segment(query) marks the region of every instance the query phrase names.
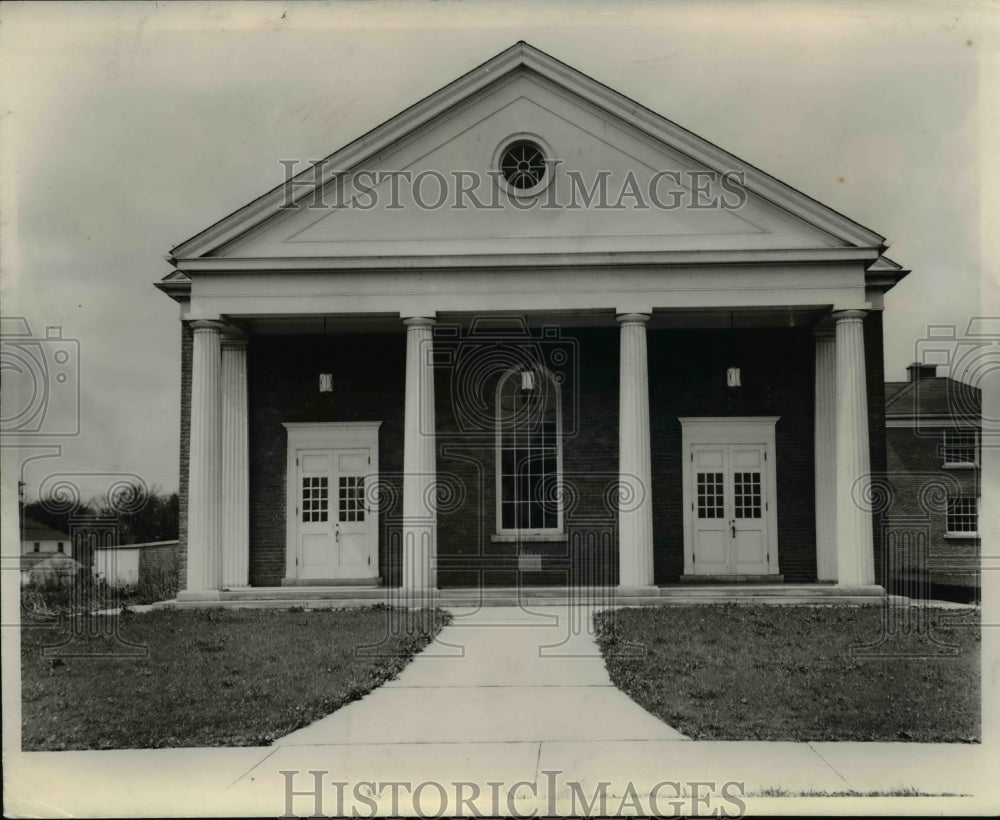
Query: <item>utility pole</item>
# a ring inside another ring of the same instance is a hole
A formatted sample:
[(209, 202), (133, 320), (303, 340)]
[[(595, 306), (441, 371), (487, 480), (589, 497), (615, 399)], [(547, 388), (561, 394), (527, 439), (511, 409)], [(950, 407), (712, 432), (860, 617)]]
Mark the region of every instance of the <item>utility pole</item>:
[(19, 549), (19, 553), (23, 550), (24, 534), (24, 494), (26, 485), (24, 481), (19, 480), (17, 484), (18, 490), (18, 502), (19, 524), (19, 538), (20, 542)]

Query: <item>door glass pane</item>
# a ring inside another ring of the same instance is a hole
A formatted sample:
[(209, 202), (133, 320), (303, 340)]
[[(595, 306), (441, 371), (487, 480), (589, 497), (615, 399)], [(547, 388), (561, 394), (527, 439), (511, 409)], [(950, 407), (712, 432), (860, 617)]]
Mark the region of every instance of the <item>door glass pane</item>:
[(302, 478), (301, 497), (301, 507), (302, 522), (324, 522), (328, 520), (328, 476), (307, 476)]
[(761, 472), (735, 472), (734, 477), (734, 503), (735, 517), (739, 519), (758, 519), (762, 517), (761, 487)]
[(697, 512), (700, 519), (724, 518), (723, 479), (723, 472), (698, 472), (697, 477)]
[(339, 488), (338, 510), (340, 522), (359, 522), (365, 520), (365, 512), (363, 503), (364, 493), (364, 476), (339, 476)]

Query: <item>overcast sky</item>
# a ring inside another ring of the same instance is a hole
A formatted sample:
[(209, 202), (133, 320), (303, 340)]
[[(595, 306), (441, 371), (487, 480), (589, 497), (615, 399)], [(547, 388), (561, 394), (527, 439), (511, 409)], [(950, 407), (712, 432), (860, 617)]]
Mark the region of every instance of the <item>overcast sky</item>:
[(977, 4), (610, 4), (556, 3), (440, 4), (3, 4), (0, 8), (2, 63), (2, 293), (4, 317), (26, 317), (35, 336), (61, 325), (64, 337), (79, 340), (82, 434), (54, 440), (64, 456), (26, 469), (28, 498), (52, 472), (136, 473), (165, 489), (176, 489), (179, 417), (179, 328), (177, 306), (151, 285), (171, 270), (163, 258), (168, 249), (282, 181), (279, 159), (319, 159), (522, 38), (890, 239), (889, 256), (914, 272), (888, 296), (885, 328), (887, 378), (901, 379), (928, 324), (964, 325), (984, 310), (980, 180), (986, 175), (987, 103), (994, 98), (998, 15)]

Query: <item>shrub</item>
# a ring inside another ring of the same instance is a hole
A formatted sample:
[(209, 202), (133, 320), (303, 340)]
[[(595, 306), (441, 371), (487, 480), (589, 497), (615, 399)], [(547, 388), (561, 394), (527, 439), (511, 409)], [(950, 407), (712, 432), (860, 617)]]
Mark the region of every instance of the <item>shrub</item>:
[(33, 579), (21, 589), (21, 603), (22, 617), (29, 620), (35, 618), (47, 619), (60, 615), (81, 613), (108, 608), (116, 605), (116, 592), (102, 579), (95, 579), (86, 569), (80, 567), (73, 576), (43, 576), (37, 580)]
[(177, 594), (179, 587), (179, 579), (176, 567), (154, 566), (140, 568), (139, 579), (137, 583), (120, 587), (118, 591), (123, 605), (133, 606), (153, 603), (174, 598)]

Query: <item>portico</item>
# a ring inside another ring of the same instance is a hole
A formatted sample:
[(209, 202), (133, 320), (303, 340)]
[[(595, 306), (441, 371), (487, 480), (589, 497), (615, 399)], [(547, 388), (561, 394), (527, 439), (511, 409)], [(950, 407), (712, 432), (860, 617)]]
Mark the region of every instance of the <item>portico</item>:
[[(523, 43), (517, 45), (329, 158), (330, 177), (303, 174), (290, 189), (298, 200), (308, 198), (309, 186), (337, 186), (342, 202), (361, 191), (356, 168), (488, 171), (506, 145), (531, 145), (546, 160), (525, 185), (498, 177), (500, 209), (431, 212), (412, 201), (363, 210), (287, 208), (288, 187), (275, 190), (172, 250), (175, 272), (158, 285), (180, 303), (184, 346), (186, 522), (183, 601), (217, 600), (224, 591), (257, 586), (383, 583), (417, 599), (454, 587), (562, 584), (613, 586), (630, 595), (655, 595), (657, 586), (700, 578), (870, 586), (877, 582), (872, 518), (865, 484), (882, 442), (873, 396), (881, 396), (881, 296), (907, 272), (883, 256), (884, 239)], [(551, 187), (566, 187), (569, 156), (580, 172), (605, 168), (649, 175), (666, 165), (729, 170), (743, 175), (741, 210), (694, 208), (657, 213), (529, 208)], [(598, 125), (615, 133), (615, 144), (592, 141)], [(488, 137), (498, 148), (480, 161), (477, 147)]]

